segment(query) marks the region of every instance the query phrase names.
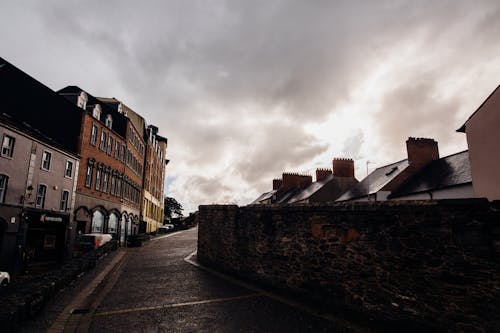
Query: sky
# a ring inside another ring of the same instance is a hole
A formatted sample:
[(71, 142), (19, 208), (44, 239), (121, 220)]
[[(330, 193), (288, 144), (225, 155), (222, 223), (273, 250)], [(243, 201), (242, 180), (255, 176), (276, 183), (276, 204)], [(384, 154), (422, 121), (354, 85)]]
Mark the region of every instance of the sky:
[(160, 127), (160, 134), (168, 138), (168, 163), (165, 194), (177, 199), (188, 212), (196, 211), (199, 204), (248, 204), (262, 193), (272, 189), (272, 180), (285, 172), (297, 172), (314, 175), (316, 167), (330, 168), (333, 157), (354, 158), (358, 181), (376, 167), (406, 158), (405, 140), (409, 137), (432, 137), (439, 142), (440, 155), (444, 156), (467, 149), (465, 134), (455, 132), (500, 82), (500, 1), (479, 0), (387, 1), (266, 0), (88, 1), (26, 1), (3, 2), (0, 6), (0, 56), (56, 91), (69, 85), (77, 85), (95, 96), (115, 97), (145, 117), (147, 122)]

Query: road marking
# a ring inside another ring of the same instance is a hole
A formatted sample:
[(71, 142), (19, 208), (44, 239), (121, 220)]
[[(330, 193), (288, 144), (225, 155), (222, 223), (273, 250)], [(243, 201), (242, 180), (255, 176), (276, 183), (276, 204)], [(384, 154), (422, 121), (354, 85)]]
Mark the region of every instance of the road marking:
[(211, 299), (196, 301), (169, 304), (156, 306), (144, 307), (115, 310), (97, 313), (95, 313), (95, 316), (105, 316), (117, 314), (121, 314), (135, 312), (154, 310), (180, 307), (196, 305), (213, 303), (217, 303), (238, 300), (258, 297), (263, 295), (259, 293), (250, 294), (232, 297), (220, 298)]
[(167, 235), (161, 236), (154, 238), (153, 238), (149, 241), (154, 241), (159, 240), (165, 238), (167, 238), (181, 233), (184, 231), (177, 231), (179, 232), (175, 232)]
[(321, 312), (308, 306), (288, 298), (281, 296), (275, 294), (245, 282), (238, 279), (202, 265), (191, 259), (197, 254), (197, 250), (196, 250), (183, 259), (184, 261), (209, 273), (225, 280), (231, 283), (247, 289), (255, 291), (259, 295), (270, 298), (284, 304), (302, 311), (309, 314), (329, 321), (338, 324), (343, 328), (351, 329), (356, 332), (373, 332), (365, 327), (361, 327), (345, 320), (327, 313)]

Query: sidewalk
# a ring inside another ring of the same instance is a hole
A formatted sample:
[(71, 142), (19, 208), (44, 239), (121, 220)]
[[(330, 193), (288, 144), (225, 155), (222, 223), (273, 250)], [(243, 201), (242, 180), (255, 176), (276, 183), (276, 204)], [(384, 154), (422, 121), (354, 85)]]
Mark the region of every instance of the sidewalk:
[[(98, 277), (105, 278), (106, 274), (117, 264), (118, 259), (126, 254), (127, 248), (120, 247), (115, 251), (110, 252), (99, 260), (94, 268), (86, 272), (63, 289), (58, 292), (52, 299), (47, 302), (42, 310), (33, 318), (27, 319), (18, 325), (18, 332), (44, 332), (51, 328), (56, 320), (61, 320), (61, 315), (65, 315), (69, 318), (69, 313), (64, 313), (68, 308), (86, 288), (88, 288), (93, 281), (99, 280)], [(91, 291), (97, 286), (93, 286)]]

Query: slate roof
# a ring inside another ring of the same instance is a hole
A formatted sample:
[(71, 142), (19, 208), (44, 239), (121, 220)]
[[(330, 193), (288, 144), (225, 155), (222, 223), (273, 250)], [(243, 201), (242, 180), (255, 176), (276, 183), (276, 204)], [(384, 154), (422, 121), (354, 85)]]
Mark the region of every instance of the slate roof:
[(355, 185), (335, 201), (345, 201), (364, 197), (379, 191), (393, 179), (400, 174), (403, 170), (407, 168), (409, 164), (408, 159), (402, 160), (376, 169), (360, 182)]
[(101, 119), (98, 119), (104, 124), (105, 122), (105, 117), (107, 114), (111, 114), (113, 121), (112, 130), (119, 134), (122, 138), (126, 138), (126, 131), (127, 121), (125, 116), (117, 111), (117, 108), (113, 108), (109, 103), (102, 101), (81, 88), (73, 85), (62, 88), (58, 92), (60, 95), (76, 105), (78, 96), (81, 92), (85, 92), (87, 95), (87, 104), (86, 109), (87, 113), (92, 114), (93, 107), (98, 103), (101, 107), (102, 112), (101, 115)]
[(301, 201), (306, 199), (310, 197), (328, 183), (333, 180), (334, 177), (332, 173), (320, 181), (317, 181), (312, 183), (307, 187), (294, 196), (288, 200), (288, 203), (292, 203)]
[(55, 143), (59, 144), (63, 148), (74, 153), (78, 153), (78, 138), (80, 134), (80, 129), (82, 110), (43, 84), (8, 62), (4, 59), (0, 57), (0, 108), (1, 112), (9, 117), (10, 121), (21, 125), (26, 128), (30, 128), (46, 138), (50, 138)]
[(267, 200), (273, 196), (277, 191), (278, 190), (272, 190), (274, 191), (266, 192), (264, 193), (255, 200), (254, 201), (250, 203), (250, 205), (254, 204), (258, 204), (262, 201)]
[(412, 194), (431, 191), (470, 183), (472, 182), (472, 178), (468, 151), (466, 150), (431, 162), (392, 193), (388, 198), (394, 198)]

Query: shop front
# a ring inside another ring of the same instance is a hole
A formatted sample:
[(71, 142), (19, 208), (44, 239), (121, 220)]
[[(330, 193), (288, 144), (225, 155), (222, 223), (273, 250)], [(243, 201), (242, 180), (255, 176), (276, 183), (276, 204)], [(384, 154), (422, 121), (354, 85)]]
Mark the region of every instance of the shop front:
[(68, 252), (70, 244), (66, 244), (72, 239), (67, 234), (70, 221), (70, 214), (51, 212), (53, 211), (33, 210), (25, 210), (23, 215), (24, 219), (23, 224), (24, 229), (23, 256), (23, 261), (24, 267), (26, 272), (42, 270), (55, 267), (61, 264)]

